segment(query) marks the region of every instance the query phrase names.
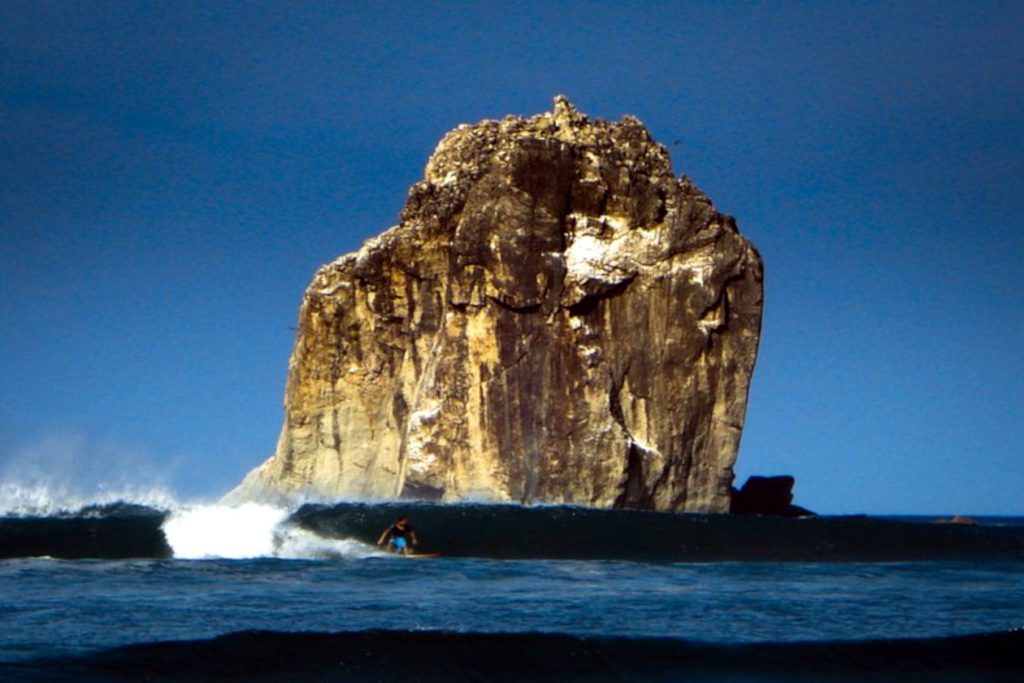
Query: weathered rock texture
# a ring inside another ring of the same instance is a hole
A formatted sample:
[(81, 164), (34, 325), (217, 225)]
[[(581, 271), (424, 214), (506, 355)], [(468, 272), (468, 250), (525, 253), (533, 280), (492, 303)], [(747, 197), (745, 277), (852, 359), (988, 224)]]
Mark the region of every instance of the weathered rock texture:
[(285, 398), (286, 418), (274, 456), (250, 473), (233, 495), (240, 498), (278, 494), (346, 499), (431, 498), (564, 503), (693, 511), (728, 511), (733, 473), (759, 337), (762, 303), (762, 262), (756, 250), (686, 177), (674, 178), (668, 153), (635, 118), (591, 122), (563, 98), (556, 98), (554, 112), (461, 126), (443, 138), (426, 167), (425, 178), (412, 187), (398, 225), (319, 270), (304, 296)]

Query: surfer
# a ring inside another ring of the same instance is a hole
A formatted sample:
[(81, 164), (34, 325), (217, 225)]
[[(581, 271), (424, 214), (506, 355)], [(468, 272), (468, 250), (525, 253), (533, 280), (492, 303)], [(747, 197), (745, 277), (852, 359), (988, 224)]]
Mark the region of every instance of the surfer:
[(397, 519), (395, 523), (383, 531), (377, 542), (378, 546), (383, 544), (385, 541), (389, 541), (389, 548), (396, 552), (406, 555), (411, 555), (411, 546), (418, 545), (418, 539), (416, 534), (412, 527), (408, 524), (408, 517), (402, 516)]

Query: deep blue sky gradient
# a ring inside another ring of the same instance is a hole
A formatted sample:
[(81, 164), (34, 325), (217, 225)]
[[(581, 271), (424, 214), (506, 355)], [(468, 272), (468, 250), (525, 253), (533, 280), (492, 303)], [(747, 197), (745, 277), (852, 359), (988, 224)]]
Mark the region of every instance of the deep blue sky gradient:
[(676, 171), (690, 176), (759, 248), (767, 264), (765, 325), (737, 474), (794, 473), (798, 503), (823, 512), (1024, 514), (1024, 296), (1020, 281), (1024, 256), (1024, 5), (1018, 2), (364, 3), (50, 2), (7, 0), (0, 7), (0, 480), (66, 477), (79, 486), (162, 480), (186, 497), (221, 494), (272, 452), (282, 418), (283, 388), (301, 294), (316, 268), (395, 223), (406, 194), (441, 135), (462, 122), (549, 110), (553, 94), (564, 93), (593, 118), (636, 114), (672, 152)]

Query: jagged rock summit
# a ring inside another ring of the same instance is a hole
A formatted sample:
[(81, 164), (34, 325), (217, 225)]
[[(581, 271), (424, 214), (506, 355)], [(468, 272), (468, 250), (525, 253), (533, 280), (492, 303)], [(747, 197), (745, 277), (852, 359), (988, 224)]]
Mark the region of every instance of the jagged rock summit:
[(666, 510), (726, 512), (760, 332), (763, 272), (759, 253), (686, 177), (674, 178), (668, 151), (631, 115), (616, 123), (589, 119), (559, 96), (551, 113), (460, 126), (443, 138), (426, 167), (424, 179), (411, 187), (399, 224), (318, 270), (304, 297), (285, 395), (285, 421), (275, 453), (228, 496), (235, 500), (282, 496), (295, 498), (480, 500), (559, 503)]

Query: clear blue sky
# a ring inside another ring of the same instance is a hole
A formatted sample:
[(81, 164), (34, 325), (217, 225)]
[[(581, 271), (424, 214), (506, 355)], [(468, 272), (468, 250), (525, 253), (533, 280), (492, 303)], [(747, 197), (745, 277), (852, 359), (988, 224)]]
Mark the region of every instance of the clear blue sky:
[(163, 481), (185, 497), (221, 494), (272, 452), (281, 422), (283, 389), (301, 294), (316, 268), (395, 223), (406, 194), (441, 135), (460, 123), (549, 110), (555, 93), (565, 93), (591, 117), (638, 116), (672, 151), (676, 172), (689, 175), (759, 248), (767, 264), (765, 325), (738, 465), (738, 475), (788, 473), (797, 476), (797, 502), (822, 512), (1024, 514), (1024, 6), (1020, 2), (562, 3), (356, 3), (54, 2), (6, 0), (0, 11), (0, 479), (67, 478), (79, 487)]

